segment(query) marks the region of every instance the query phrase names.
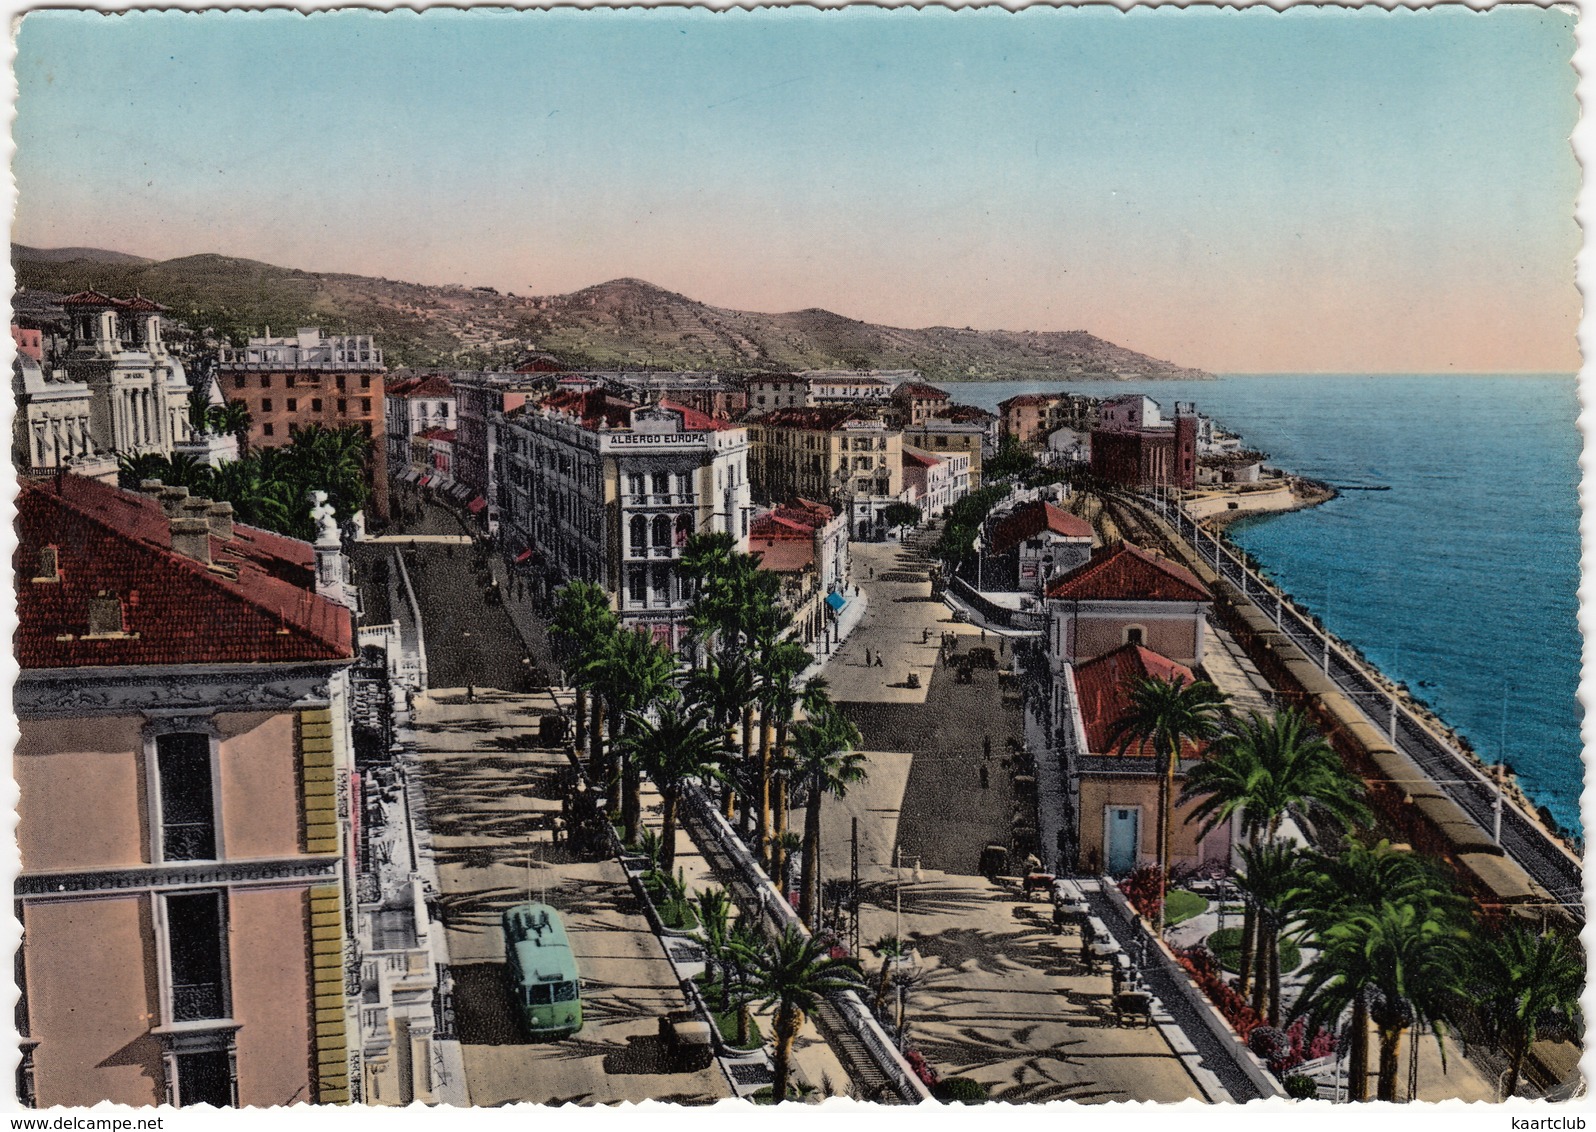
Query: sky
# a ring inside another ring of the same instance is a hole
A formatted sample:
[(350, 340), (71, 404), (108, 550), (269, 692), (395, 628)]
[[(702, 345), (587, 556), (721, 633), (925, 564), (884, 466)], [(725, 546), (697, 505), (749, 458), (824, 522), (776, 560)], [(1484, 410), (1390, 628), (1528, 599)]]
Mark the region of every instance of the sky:
[(615, 11), (367, 13), (31, 13), (17, 38), (16, 241), (37, 246), (93, 245), (161, 259), (212, 251), (293, 267), (551, 295), (630, 275), (719, 306), (775, 312), (817, 306), (886, 325), (1089, 331), (1132, 349), (1217, 372), (1488, 372), (1577, 370), (1578, 165), (1567, 140), (1576, 120), (1573, 12), (1507, 5), (1493, 10), (1080, 10)]

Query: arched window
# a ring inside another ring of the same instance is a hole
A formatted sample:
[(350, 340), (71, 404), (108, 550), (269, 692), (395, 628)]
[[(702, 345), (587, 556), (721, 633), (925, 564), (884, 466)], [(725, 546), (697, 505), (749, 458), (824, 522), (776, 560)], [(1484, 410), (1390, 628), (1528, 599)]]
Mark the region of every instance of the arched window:
[(693, 521), (690, 515), (682, 514), (677, 517), (676, 528), (675, 547), (680, 548), (685, 547), (689, 538), (693, 532)]
[(657, 495), (668, 495), (670, 492), (670, 473), (660, 472), (653, 473), (653, 492)]
[(654, 517), (653, 524), (653, 544), (658, 547), (669, 547), (672, 543), (671, 523), (669, 517), (664, 515)]
[(1133, 625), (1125, 628), (1124, 633), (1125, 643), (1140, 646), (1145, 645), (1145, 627)]
[(631, 546), (634, 552), (646, 550), (647, 544), (647, 520), (641, 515), (634, 515), (630, 521), (630, 536)]

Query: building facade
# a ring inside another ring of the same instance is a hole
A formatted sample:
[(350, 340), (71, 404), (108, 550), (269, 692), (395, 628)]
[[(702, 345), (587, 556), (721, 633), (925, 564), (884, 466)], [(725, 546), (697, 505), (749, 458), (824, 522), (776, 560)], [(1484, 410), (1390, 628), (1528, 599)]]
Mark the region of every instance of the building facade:
[(1045, 500), (1033, 500), (989, 519), (986, 526), (984, 578), (986, 586), (1040, 594), (1057, 577), (1085, 564), (1091, 556), (1095, 532), (1089, 523)]
[(821, 501), (849, 513), (852, 536), (861, 539), (882, 538), (886, 532), (885, 509), (893, 503), (907, 501), (903, 478), (902, 433), (871, 414), (847, 407), (775, 410), (748, 423), (753, 450), (754, 494), (763, 501), (777, 501), (801, 497)]
[(119, 300), (92, 290), (69, 296), (61, 302), (68, 319), (68, 335), (58, 366), (21, 352), (14, 367), (14, 465), (24, 473), (69, 468), (98, 477), (115, 468), (116, 458), (150, 454), (170, 456), (176, 445), (191, 436), (188, 418), (190, 386), (182, 364), (167, 350), (161, 334), (161, 307), (146, 299)]
[(1096, 421), (1097, 400), (1085, 395), (1060, 393), (1046, 394), (1021, 394), (998, 404), (1001, 436), (1028, 447), (1041, 447), (1054, 429), (1063, 426), (1085, 431), (1090, 430)]
[(456, 395), (455, 479), (487, 502), (487, 507), (478, 512), (490, 533), (497, 530), (500, 514), (505, 506), (501, 459), (497, 449), (498, 432), (496, 422), (500, 415), (511, 413), (553, 389), (553, 378), (545, 373), (475, 373), (455, 373), (451, 379)]
[(906, 431), (912, 430), (932, 418), (951, 403), (951, 397), (946, 391), (919, 381), (907, 381), (900, 384), (893, 390), (891, 398), (898, 415), (899, 422)]
[(386, 438), (385, 370), (381, 350), (369, 335), (332, 335), (317, 327), (301, 328), (292, 336), (251, 338), (243, 348), (224, 348), (219, 352), (218, 371), (222, 391), (229, 401), (243, 402), (252, 416), (248, 439), (251, 447), (275, 447), (289, 444), (294, 429), (317, 425), (328, 429), (355, 428), (371, 442), (368, 464), (371, 507), (379, 521), (388, 517), (388, 448)]
[(455, 394), (448, 377), (442, 374), (409, 375), (387, 382), (385, 392), (385, 429), (390, 469), (397, 471), (410, 463), (412, 437), (429, 429), (453, 429), (457, 416)]
[(14, 889), (24, 934), (19, 961), (22, 1100), (29, 1105), (276, 1105), (349, 1102), (359, 1070), (350, 1057), (355, 973), (349, 892), (351, 747), (346, 686), (354, 654), (350, 610), (322, 593), (321, 577), (339, 574), (311, 545), (231, 523), (231, 508), (151, 483), (152, 498), (69, 475), (22, 484), (13, 564), (18, 604), (16, 709), (21, 733), (14, 755), (21, 868)]
[(747, 430), (668, 401), (642, 406), (596, 389), (582, 394), (558, 393), (502, 416), (498, 441), (505, 463), (505, 499), (499, 535), (508, 554), (532, 567), (547, 596), (568, 580), (591, 581), (612, 592), (622, 624), (648, 631), (668, 646), (679, 649), (689, 630), (686, 610), (692, 590), (675, 565), (693, 533), (730, 533), (739, 549), (746, 549), (752, 511)]
[(920, 508), (924, 518), (936, 518), (969, 493), (971, 486), (968, 454), (960, 451), (934, 453), (906, 444), (903, 448), (903, 464), (904, 480), (909, 502)]
[[(1115, 725), (1128, 711), (1135, 680), (1151, 678), (1191, 683), (1201, 666), (1212, 594), (1192, 573), (1161, 557), (1124, 542), (1096, 550), (1089, 561), (1061, 577), (1046, 589), (1048, 652), (1053, 684), (1051, 715), (1067, 791), (1065, 868), (1121, 875), (1157, 860), (1158, 758), (1140, 743), (1122, 745), (1115, 740)], [(1191, 805), (1175, 809), (1174, 863), (1183, 867), (1227, 861), (1231, 837), (1228, 823), (1201, 839), (1185, 821)], [(1177, 771), (1177, 785), (1204, 749), (1195, 743), (1184, 750)]]
[(981, 488), (983, 462), (987, 444), (988, 431), (984, 422), (955, 420), (932, 417), (904, 429), (904, 442), (939, 457), (953, 453), (964, 453), (968, 462), (969, 491)]
[(1190, 403), (1176, 403), (1176, 415), (1172, 420), (1163, 417), (1157, 403), (1142, 395), (1131, 395), (1104, 402), (1099, 409), (1099, 423), (1091, 430), (1090, 465), (1093, 475), (1108, 482), (1131, 488), (1173, 487), (1192, 489), (1197, 483), (1197, 439), (1200, 420)]

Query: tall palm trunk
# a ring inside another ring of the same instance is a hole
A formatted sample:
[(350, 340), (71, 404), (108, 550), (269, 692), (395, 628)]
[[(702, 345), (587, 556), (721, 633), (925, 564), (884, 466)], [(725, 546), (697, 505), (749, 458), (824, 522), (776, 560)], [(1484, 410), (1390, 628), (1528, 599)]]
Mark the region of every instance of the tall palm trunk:
[(771, 833), (771, 743), (774, 725), (771, 709), (767, 708), (761, 711), (759, 749), (759, 805), (755, 855), (769, 865), (768, 846)]
[(668, 874), (674, 871), (677, 823), (677, 806), (679, 786), (673, 784), (661, 791), (663, 811), (661, 861), (663, 870)]
[(609, 740), (604, 756), (603, 764), (606, 787), (606, 808), (608, 812), (613, 813), (621, 809), (621, 784), (619, 770), (620, 749), (623, 718), (618, 710), (611, 710), (609, 721)]
[(1529, 1050), (1530, 1044), (1526, 1036), (1521, 1036), (1515, 1041), (1510, 1061), (1508, 1075), (1503, 1087), (1502, 1099), (1505, 1100), (1512, 1097), (1516, 1091)]
[(1377, 1100), (1395, 1103), (1397, 1097), (1400, 1045), (1405, 1027), (1380, 1026), (1379, 1031), (1379, 1074), (1377, 1090)]
[(821, 808), (823, 795), (818, 774), (810, 784), (810, 792), (806, 807), (799, 912), (801, 918), (811, 931), (818, 930), (820, 905), (820, 880), (819, 854), (821, 835)]
[(590, 781), (596, 790), (602, 791), (605, 787), (603, 737), (605, 713), (602, 697), (595, 693), (590, 698), (591, 723), (587, 730), (587, 737), (589, 745), (589, 759), (588, 774)]
[(1354, 1003), (1351, 1027), (1351, 1047), (1349, 1057), (1349, 1100), (1356, 1102), (1368, 1101), (1369, 1039), (1370, 1018), (1366, 995), (1360, 993)]
[(622, 807), (622, 816), (626, 842), (634, 845), (639, 834), (641, 822), (641, 770), (633, 760), (622, 755), (623, 761), (621, 777), (623, 785)]
[(1280, 949), (1279, 930), (1276, 928), (1271, 931), (1269, 954), (1269, 983), (1267, 1021), (1271, 1027), (1279, 1028), (1281, 1007), (1280, 998)]
[(1156, 930), (1158, 939), (1163, 939), (1166, 921), (1164, 904), (1167, 898), (1168, 876), (1171, 857), (1172, 833), (1172, 808), (1174, 765), (1174, 758), (1166, 753), (1165, 764), (1160, 774), (1157, 829), (1158, 845), (1159, 897)]
[(1254, 903), (1249, 899), (1244, 899), (1244, 915), (1238, 967), (1239, 981), (1238, 991), (1244, 998), (1249, 992), (1252, 980), (1252, 964), (1255, 951), (1255, 941), (1258, 925), (1258, 919)]
[[(729, 824), (734, 818), (736, 794), (732, 784), (732, 777), (729, 773), (721, 784), (722, 796), (722, 814)], [(725, 725), (723, 741), (727, 752), (733, 750), (735, 720)]]
[(1267, 1007), (1268, 981), (1268, 963), (1267, 958), (1270, 933), (1270, 912), (1260, 908), (1256, 930), (1257, 941), (1254, 959), (1254, 980), (1252, 1000), (1252, 1009), (1261, 1017), (1265, 1014)]
[(579, 687), (576, 689), (575, 722), (575, 747), (580, 752), (586, 749), (588, 699), (586, 689)]
[[(754, 745), (754, 707), (751, 702), (742, 709), (739, 727), (741, 754), (740, 767), (744, 775), (752, 765)], [(744, 817), (743, 828), (746, 829), (748, 814), (751, 808), (749, 798), (744, 794), (740, 799)]]
[(780, 1103), (785, 1100), (790, 1070), (792, 1048), (801, 1024), (801, 1015), (797, 1009), (784, 1001), (778, 1008), (775, 1024), (774, 1073), (772, 1103)]

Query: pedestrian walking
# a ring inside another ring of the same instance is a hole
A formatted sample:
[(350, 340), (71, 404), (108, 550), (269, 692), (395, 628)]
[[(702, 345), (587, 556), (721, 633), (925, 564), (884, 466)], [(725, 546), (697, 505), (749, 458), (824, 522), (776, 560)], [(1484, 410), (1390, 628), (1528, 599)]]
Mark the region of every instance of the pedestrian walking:
[(879, 668), (884, 666), (882, 655), (878, 651), (876, 658), (875, 666)]
[(979, 769), (979, 777), (981, 788), (984, 790), (989, 788), (989, 772), (987, 766), (983, 765)]
[(992, 756), (992, 752), (990, 735), (984, 735), (982, 745), (984, 759), (990, 760)]
[(929, 628), (925, 626), (922, 630), (922, 645), (928, 643), (929, 635)]
[(865, 667), (872, 667), (871, 651), (867, 646), (864, 651), (865, 655)]

